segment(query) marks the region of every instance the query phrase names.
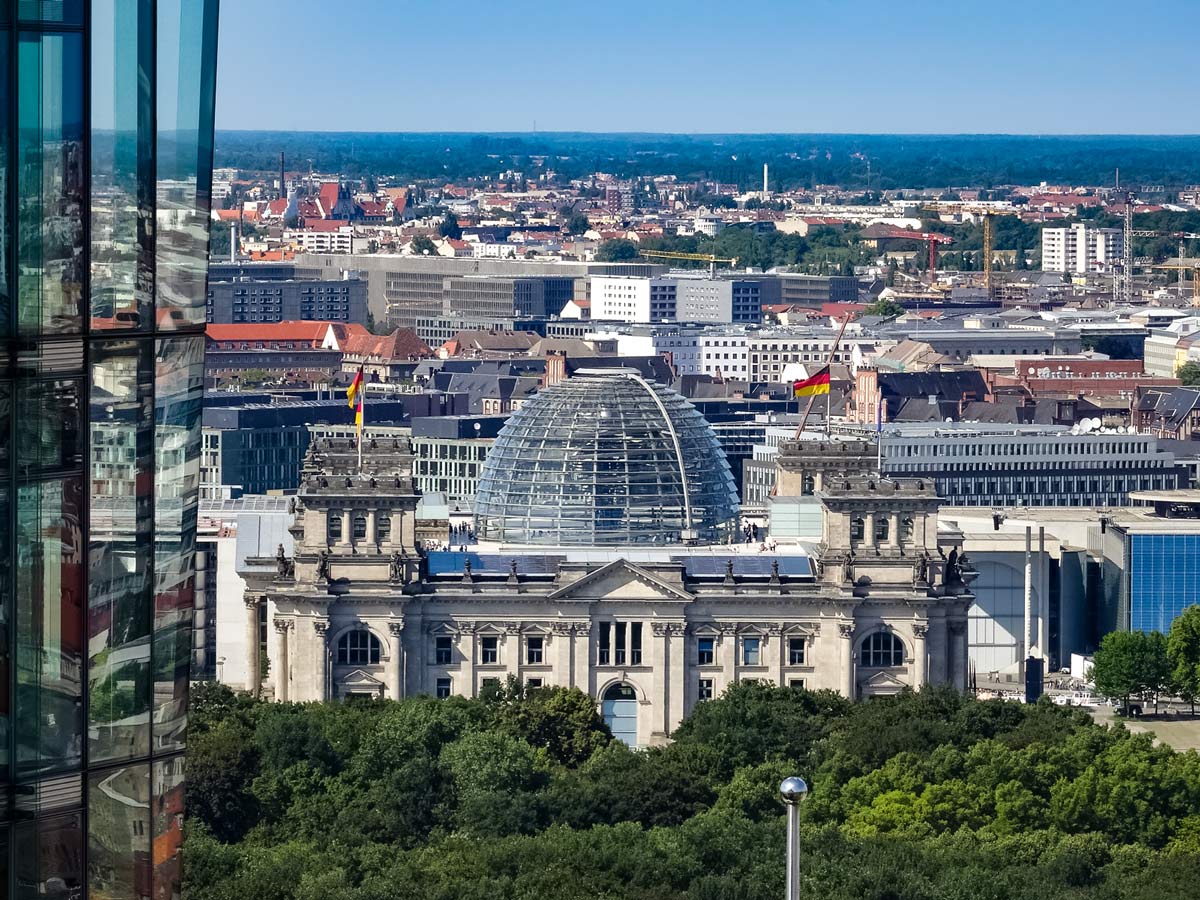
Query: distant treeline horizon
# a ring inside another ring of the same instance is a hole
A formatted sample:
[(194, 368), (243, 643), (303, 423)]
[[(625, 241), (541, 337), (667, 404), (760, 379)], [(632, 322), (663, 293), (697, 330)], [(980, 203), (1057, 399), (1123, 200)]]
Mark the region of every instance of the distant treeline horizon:
[(531, 182), (549, 169), (566, 178), (585, 178), (599, 171), (630, 179), (672, 174), (686, 182), (709, 180), (753, 190), (761, 186), (763, 164), (768, 164), (771, 191), (792, 190), (830, 184), (849, 189), (887, 190), (974, 187), (988, 189), (1004, 185), (1055, 184), (1115, 186), (1118, 175), (1122, 186), (1154, 185), (1174, 189), (1200, 182), (1200, 135), (1025, 135), (743, 134), (380, 132), (302, 132), (217, 130), (215, 142), (215, 166), (250, 172), (277, 172), (282, 151), (290, 171), (334, 172), (352, 177), (388, 176), (400, 181), (463, 180), (515, 171)]

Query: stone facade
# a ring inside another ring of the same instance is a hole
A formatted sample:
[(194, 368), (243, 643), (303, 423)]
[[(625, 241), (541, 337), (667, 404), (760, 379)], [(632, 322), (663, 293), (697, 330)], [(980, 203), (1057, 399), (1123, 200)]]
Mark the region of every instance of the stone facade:
[(938, 539), (936, 495), (931, 482), (882, 480), (867, 476), (828, 478), (817, 493), (825, 511), (822, 542), (773, 554), (734, 552), (734, 547), (669, 547), (605, 552), (603, 560), (576, 549), (477, 548), (473, 554), (423, 554), (417, 550), (411, 451), (404, 440), (364, 448), (361, 473), (353, 445), (331, 438), (310, 451), (296, 508), (295, 556), (249, 560), (242, 574), (247, 582), (247, 629), (257, 626), (257, 607), (265, 602), (271, 622), (266, 683), (245, 685), (282, 701), (315, 701), (359, 694), (390, 698), (416, 694), (473, 694), (510, 676), (535, 684), (579, 687), (610, 709), (608, 698), (623, 696), (636, 721), (635, 744), (662, 743), (694, 705), (738, 680), (757, 679), (868, 698), (931, 682), (967, 683), (966, 628), (972, 570), (955, 545)]

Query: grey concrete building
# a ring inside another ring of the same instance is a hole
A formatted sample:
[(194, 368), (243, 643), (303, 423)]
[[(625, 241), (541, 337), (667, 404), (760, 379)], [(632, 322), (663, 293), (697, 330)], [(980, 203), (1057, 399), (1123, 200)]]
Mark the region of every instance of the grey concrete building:
[(316, 269), (333, 277), (342, 270), (355, 271), (367, 280), (369, 309), (377, 322), (393, 327), (413, 328), (428, 343), (439, 343), (439, 319), (457, 320), (447, 335), (470, 328), (513, 327), (512, 321), (556, 315), (570, 298), (587, 299), (587, 276), (593, 274), (630, 275), (652, 275), (664, 272), (665, 266), (643, 263), (590, 263), (584, 262), (425, 257), (376, 254), (298, 254), (297, 266)]
[(283, 263), (243, 263), (215, 265), (210, 268), (206, 305), (206, 321), (210, 324), (268, 323), (309, 320), (366, 324), (368, 319), (367, 298), (367, 282), (344, 270), (338, 278), (322, 279), (322, 270)]

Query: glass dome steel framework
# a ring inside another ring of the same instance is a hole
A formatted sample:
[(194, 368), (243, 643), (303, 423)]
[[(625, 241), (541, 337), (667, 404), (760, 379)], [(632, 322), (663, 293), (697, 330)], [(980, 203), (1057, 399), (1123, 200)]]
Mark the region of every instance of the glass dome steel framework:
[(476, 496), (475, 513), (476, 533), (481, 539), (505, 543), (562, 546), (605, 546), (689, 541), (724, 542), (737, 526), (739, 511), (736, 490), (726, 457), (706, 419), (683, 397), (669, 388), (648, 382), (632, 369), (581, 369), (572, 377), (542, 391), (511, 416), (487, 457)]

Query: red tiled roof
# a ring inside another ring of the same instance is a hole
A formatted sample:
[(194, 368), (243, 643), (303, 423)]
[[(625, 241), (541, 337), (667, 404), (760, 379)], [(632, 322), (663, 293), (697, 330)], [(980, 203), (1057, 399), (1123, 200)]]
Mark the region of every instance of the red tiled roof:
[(331, 326), (330, 322), (304, 321), (285, 321), (277, 323), (210, 324), (205, 328), (208, 339), (216, 342), (245, 341), (276, 341), (309, 342), (318, 347), (325, 339)]
[(326, 182), (321, 185), (318, 194), (319, 200), (324, 216), (329, 216), (337, 202), (340, 187), (337, 182)]
[(432, 355), (430, 348), (410, 329), (398, 329), (388, 335), (358, 334), (347, 337), (341, 348), (344, 354), (360, 357), (374, 357), (384, 360), (404, 360)]

